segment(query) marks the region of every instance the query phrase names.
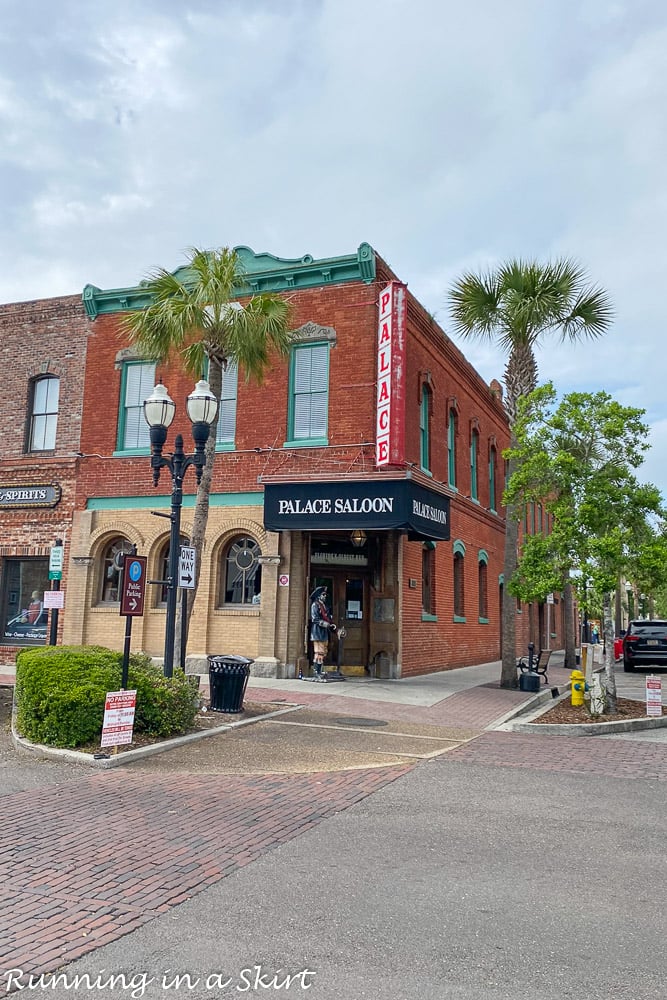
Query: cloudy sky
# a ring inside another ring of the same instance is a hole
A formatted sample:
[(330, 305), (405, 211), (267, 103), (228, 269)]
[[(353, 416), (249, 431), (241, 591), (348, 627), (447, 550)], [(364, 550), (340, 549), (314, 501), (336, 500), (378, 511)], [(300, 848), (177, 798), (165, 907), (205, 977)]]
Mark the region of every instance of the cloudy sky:
[[(554, 380), (559, 390), (604, 388), (624, 403), (646, 407), (654, 445), (643, 472), (667, 493), (667, 372), (662, 293), (667, 277), (667, 127), (667, 4), (660, 0), (202, 0), (0, 0), (0, 302), (79, 292), (88, 281), (103, 288), (134, 285), (154, 266), (177, 267), (186, 246), (246, 245), (284, 257), (343, 255), (368, 240), (447, 328), (446, 290), (461, 270), (484, 268), (508, 257), (575, 256), (610, 294), (617, 314), (613, 333), (574, 349), (552, 342), (539, 352), (540, 375)], [(489, 348), (469, 343), (464, 350), (486, 380), (503, 375), (503, 359)]]

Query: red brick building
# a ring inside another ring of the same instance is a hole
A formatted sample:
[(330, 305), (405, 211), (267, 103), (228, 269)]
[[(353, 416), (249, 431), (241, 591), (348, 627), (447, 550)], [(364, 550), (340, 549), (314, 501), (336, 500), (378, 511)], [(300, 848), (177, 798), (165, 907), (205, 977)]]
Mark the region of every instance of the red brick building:
[[(320, 582), (329, 585), (334, 618), (347, 634), (331, 643), (329, 661), (347, 670), (394, 678), (499, 659), (504, 524), (500, 505), (507, 430), (498, 383), (489, 388), (435, 322), (367, 243), (354, 254), (334, 258), (286, 260), (237, 248), (251, 291), (276, 290), (289, 300), (295, 340), (289, 361), (277, 361), (262, 386), (245, 382), (232, 367), (226, 373), (217, 431), (217, 450), (206, 542), (187, 649), (189, 669), (202, 669), (208, 653), (242, 653), (255, 659), (254, 673), (291, 677), (308, 668), (308, 594)], [(178, 431), (191, 444), (184, 403), (193, 383), (178, 371), (140, 358), (120, 335), (121, 314), (148, 303), (144, 286), (130, 288), (103, 290), (87, 285), (82, 306), (70, 299), (6, 307), (7, 316), (49, 310), (58, 317), (52, 336), (65, 352), (35, 359), (22, 375), (23, 428), (30, 410), (29, 389), (41, 366), (67, 362), (67, 409), (58, 410), (57, 454), (69, 455), (66, 519), (44, 521), (67, 539), (63, 641), (106, 644), (122, 649), (125, 622), (118, 613), (119, 555), (133, 544), (148, 560), (148, 580), (165, 580), (169, 543), (169, 521), (151, 512), (168, 513), (171, 487), (168, 474), (153, 488), (142, 403), (160, 377), (178, 406), (165, 451)], [(134, 620), (132, 646), (161, 657), (165, 630), (165, 587), (157, 582), (148, 588), (144, 617)], [(547, 623), (535, 613), (531, 620), (535, 644), (562, 645), (558, 613)], [(189, 538), (196, 480), (191, 471), (185, 478), (181, 539)], [(16, 439), (16, 461), (27, 481), (38, 467), (25, 446), (25, 433)], [(530, 615), (521, 613), (518, 646), (525, 650)], [(40, 533), (37, 546), (43, 561), (48, 541)]]
[(2, 521), (2, 540), (0, 544), (0, 664), (13, 663), (17, 648), (47, 641), (48, 613), (44, 607), (44, 593), (54, 585), (49, 580), (49, 556), (57, 539), (64, 541), (64, 587), (74, 506), (83, 403), (84, 369), (89, 326), (80, 296), (72, 296), (0, 306), (0, 359), (5, 387), (0, 415), (0, 432), (3, 444), (3, 466), (0, 478), (0, 514)]

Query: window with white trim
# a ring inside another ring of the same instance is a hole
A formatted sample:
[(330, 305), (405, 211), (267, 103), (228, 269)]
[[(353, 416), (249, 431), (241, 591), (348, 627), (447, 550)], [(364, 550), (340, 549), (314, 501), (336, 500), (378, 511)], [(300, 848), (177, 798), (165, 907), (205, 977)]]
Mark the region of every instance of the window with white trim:
[(123, 368), (122, 387), (118, 450), (150, 449), (149, 428), (144, 418), (143, 403), (151, 394), (155, 385), (155, 376), (156, 366), (154, 362), (127, 362)]
[(291, 442), (326, 441), (328, 430), (329, 351), (329, 343), (320, 343), (295, 346), (292, 350), (290, 372), (290, 387), (288, 433)]
[(35, 380), (32, 384), (32, 394), (29, 439), (28, 451), (55, 450), (56, 442), (56, 434), (59, 403), (59, 394), (60, 378), (49, 375)]

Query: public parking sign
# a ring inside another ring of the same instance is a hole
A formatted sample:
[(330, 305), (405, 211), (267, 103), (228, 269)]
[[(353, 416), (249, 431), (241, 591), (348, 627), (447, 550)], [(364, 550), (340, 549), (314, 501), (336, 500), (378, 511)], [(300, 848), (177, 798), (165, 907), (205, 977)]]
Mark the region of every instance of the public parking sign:
[(120, 616), (141, 616), (144, 612), (144, 603), (145, 595), (147, 558), (143, 556), (126, 555), (124, 560), (123, 579), (120, 608)]

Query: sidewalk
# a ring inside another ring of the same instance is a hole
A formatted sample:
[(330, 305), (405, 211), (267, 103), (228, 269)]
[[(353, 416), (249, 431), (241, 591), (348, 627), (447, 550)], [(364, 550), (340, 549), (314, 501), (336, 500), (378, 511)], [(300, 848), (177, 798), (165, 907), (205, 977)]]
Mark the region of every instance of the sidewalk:
[[(250, 676), (245, 700), (256, 702), (279, 702), (302, 705), (325, 712), (415, 723), (480, 729), (499, 724), (518, 707), (534, 698), (534, 693), (503, 689), (498, 686), (501, 669), (500, 661), (397, 680), (385, 680), (362, 677), (352, 677), (345, 680), (316, 684), (308, 680), (287, 680)], [(541, 690), (563, 685), (569, 681), (569, 672), (563, 669), (563, 650), (552, 653), (549, 669), (549, 685), (541, 684)], [(14, 684), (14, 675), (8, 671), (0, 674), (0, 685)], [(201, 688), (203, 695), (208, 693), (207, 679), (202, 677)]]

